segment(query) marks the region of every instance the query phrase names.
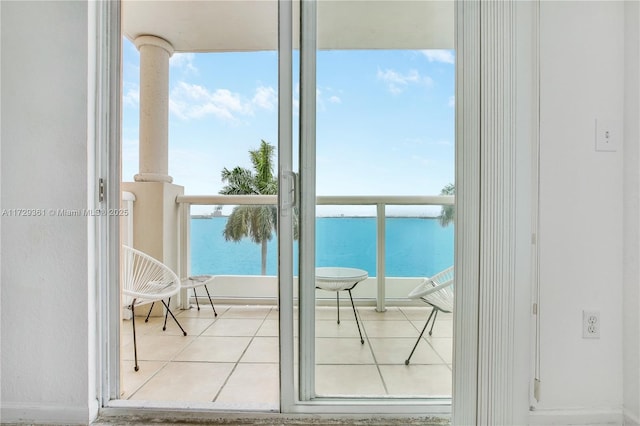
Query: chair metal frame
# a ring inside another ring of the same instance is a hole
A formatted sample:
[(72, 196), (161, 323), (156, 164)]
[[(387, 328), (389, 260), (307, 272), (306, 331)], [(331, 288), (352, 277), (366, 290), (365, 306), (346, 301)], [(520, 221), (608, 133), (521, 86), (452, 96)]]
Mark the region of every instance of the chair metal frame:
[[(208, 289), (207, 286), (215, 277), (212, 275), (199, 275), (197, 276), (192, 276), (185, 278), (181, 280), (181, 289), (193, 289), (194, 297), (196, 301), (197, 309), (199, 312), (200, 308), (196, 292), (196, 288), (200, 286), (204, 286), (211, 305), (214, 313), (214, 318), (218, 315)], [(154, 305), (153, 302), (145, 319), (145, 322), (148, 322), (150, 316)], [(166, 328), (167, 316), (167, 312), (165, 312), (165, 319), (163, 329), (164, 331)]]
[[(122, 262), (121, 269), (122, 295), (133, 298), (127, 307), (132, 311), (132, 323), (134, 346), (135, 371), (139, 370), (135, 321), (135, 306), (161, 301), (166, 310), (163, 330), (166, 330), (167, 314), (171, 316), (186, 337), (187, 333), (169, 308), (170, 300), (180, 289), (180, 281), (177, 275), (163, 263), (143, 252), (123, 244), (122, 249)], [(168, 298), (168, 303), (163, 300)]]
[(450, 313), (453, 312), (453, 301), (454, 295), (453, 291), (454, 277), (454, 267), (452, 266), (429, 278), (423, 279), (420, 283), (408, 296), (411, 299), (420, 299), (432, 307), (430, 314), (411, 352), (409, 356), (405, 361), (405, 365), (408, 365), (428, 325), (431, 321), (431, 327), (429, 331), (429, 336), (432, 335), (433, 329), (438, 312)]

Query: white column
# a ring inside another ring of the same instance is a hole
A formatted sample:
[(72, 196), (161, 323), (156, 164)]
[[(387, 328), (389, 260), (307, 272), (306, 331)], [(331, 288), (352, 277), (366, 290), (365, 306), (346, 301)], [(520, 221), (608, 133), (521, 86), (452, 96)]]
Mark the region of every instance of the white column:
[(456, 147), (456, 297), (454, 313), (453, 425), (501, 425), (526, 424), (529, 411), (530, 328), (531, 314), (531, 204), (533, 196), (531, 188), (532, 141), (537, 125), (538, 98), (534, 91), (535, 71), (538, 67), (534, 52), (537, 24), (534, 13), (536, 2), (508, 1), (456, 1), (457, 13)]
[(173, 53), (173, 46), (165, 40), (155, 36), (146, 35), (135, 38), (135, 44), (140, 53), (140, 88), (139, 153), (139, 174), (135, 175), (134, 180), (138, 182), (172, 182), (172, 178), (168, 174), (168, 143), (169, 81), (169, 59)]

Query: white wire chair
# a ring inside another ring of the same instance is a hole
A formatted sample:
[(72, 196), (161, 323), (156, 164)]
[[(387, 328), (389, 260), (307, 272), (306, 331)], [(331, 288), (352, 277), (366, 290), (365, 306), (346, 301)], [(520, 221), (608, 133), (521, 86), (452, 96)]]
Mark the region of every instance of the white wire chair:
[(197, 287), (203, 286), (206, 292), (213, 310), (215, 318), (217, 317), (217, 313), (212, 299), (208, 289), (207, 285), (211, 283), (215, 277), (212, 275), (199, 275), (187, 277), (181, 280), (181, 289), (193, 289), (194, 296), (196, 303), (198, 312), (200, 308), (196, 291)]
[(409, 356), (405, 361), (405, 365), (408, 365), (412, 356), (428, 325), (431, 321), (431, 327), (429, 333), (431, 337), (437, 314), (441, 311), (447, 313), (453, 312), (454, 302), (454, 290), (453, 286), (454, 280), (454, 267), (452, 266), (444, 270), (429, 278), (425, 278), (417, 287), (412, 290), (408, 296), (411, 299), (420, 299), (429, 305), (433, 308)]
[[(212, 299), (207, 286), (208, 284), (212, 283), (215, 278), (215, 275), (198, 275), (181, 279), (180, 288), (187, 290), (192, 288), (197, 307), (198, 312), (200, 309), (196, 288), (202, 286), (204, 287), (208, 297), (214, 313), (214, 317), (217, 317), (217, 313)], [(153, 302), (146, 317), (145, 322), (148, 322), (150, 316), (154, 305)], [(166, 324), (166, 314), (165, 316), (165, 326)]]
[(143, 252), (123, 244), (122, 249), (122, 263), (121, 267), (122, 273), (122, 295), (128, 298), (128, 307), (132, 312), (132, 322), (134, 346), (135, 371), (139, 370), (137, 354), (137, 347), (135, 323), (135, 307), (141, 305), (158, 301), (162, 302), (166, 310), (163, 331), (166, 327), (167, 315), (170, 314), (185, 336), (188, 335), (169, 308), (164, 299), (169, 299), (180, 290), (180, 280), (172, 270), (159, 261)]

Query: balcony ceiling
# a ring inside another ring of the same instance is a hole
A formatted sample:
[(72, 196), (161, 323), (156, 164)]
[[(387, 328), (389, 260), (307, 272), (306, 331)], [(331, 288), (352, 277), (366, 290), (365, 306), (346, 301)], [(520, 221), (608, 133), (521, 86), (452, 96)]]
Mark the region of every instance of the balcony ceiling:
[[(169, 41), (177, 52), (213, 52), (273, 50), (277, 49), (277, 0), (178, 0), (174, 1), (124, 0), (122, 4), (122, 22), (124, 35), (132, 41), (140, 35), (155, 35)], [(441, 1), (423, 0), (320, 0), (318, 4), (318, 49), (452, 49), (454, 41), (454, 5), (452, 0)], [(294, 16), (298, 15), (297, 1), (294, 5)]]

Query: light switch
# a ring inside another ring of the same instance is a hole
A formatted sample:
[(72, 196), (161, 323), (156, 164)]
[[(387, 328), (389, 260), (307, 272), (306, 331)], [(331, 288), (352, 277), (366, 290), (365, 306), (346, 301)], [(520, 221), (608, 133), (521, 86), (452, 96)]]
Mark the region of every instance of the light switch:
[(596, 151), (613, 152), (617, 151), (621, 138), (620, 131), (615, 120), (596, 119)]

